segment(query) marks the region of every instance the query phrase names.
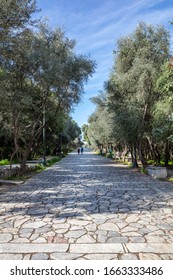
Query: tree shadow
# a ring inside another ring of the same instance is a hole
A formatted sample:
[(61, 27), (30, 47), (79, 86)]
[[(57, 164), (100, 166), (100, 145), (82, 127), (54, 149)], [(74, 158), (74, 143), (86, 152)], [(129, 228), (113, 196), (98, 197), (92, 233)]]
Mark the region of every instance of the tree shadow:
[(173, 195), (173, 185), (166, 182), (157, 181), (145, 175), (140, 174), (125, 166), (119, 166), (112, 160), (95, 155), (91, 153), (83, 155), (78, 155), (74, 153), (69, 155), (57, 164), (49, 168), (41, 173), (36, 175), (23, 184), (0, 192), (0, 206), (1, 216), (7, 217), (9, 215), (19, 216), (24, 215), (31, 217), (61, 219), (67, 218), (71, 219), (76, 217), (81, 218), (86, 215), (92, 217), (93, 214), (104, 214), (108, 215), (117, 214), (142, 213), (145, 212), (160, 211), (165, 208), (172, 211)]

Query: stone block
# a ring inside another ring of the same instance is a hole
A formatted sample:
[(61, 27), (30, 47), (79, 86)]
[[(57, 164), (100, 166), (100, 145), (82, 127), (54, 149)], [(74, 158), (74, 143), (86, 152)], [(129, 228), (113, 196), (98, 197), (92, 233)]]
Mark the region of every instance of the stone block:
[(127, 243), (126, 246), (129, 252), (132, 253), (150, 253), (159, 254), (164, 253), (168, 254), (168, 253), (172, 254), (173, 252), (173, 244), (171, 243), (166, 244), (164, 243), (148, 243), (150, 244), (144, 243)]
[(17, 253), (15, 254), (26, 253), (36, 253), (34, 252), (41, 253), (52, 253), (54, 252), (63, 253), (67, 252), (69, 245), (67, 244), (13, 244), (9, 243), (11, 244), (0, 244), (0, 254)]
[(162, 179), (167, 178), (167, 171), (166, 167), (147, 167), (147, 168), (146, 170), (148, 175), (149, 175), (155, 179)]
[(70, 247), (70, 253), (78, 253), (88, 254), (109, 253), (107, 254), (116, 253), (124, 253), (124, 250), (122, 245), (117, 243), (118, 244), (114, 244), (108, 243), (110, 244), (71, 244)]

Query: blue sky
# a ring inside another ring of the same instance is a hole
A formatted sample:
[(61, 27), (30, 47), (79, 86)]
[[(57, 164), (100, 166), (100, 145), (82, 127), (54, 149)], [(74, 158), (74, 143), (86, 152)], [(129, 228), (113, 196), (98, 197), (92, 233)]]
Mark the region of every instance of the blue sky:
[(113, 62), (113, 50), (116, 49), (116, 41), (122, 36), (127, 35), (133, 31), (139, 22), (144, 21), (147, 23), (156, 25), (159, 24), (163, 24), (172, 34), (173, 30), (173, 26), (169, 22), (173, 17), (173, 1), (169, 0), (88, 0), (37, 0), (38, 8), (41, 8), (40, 16), (44, 18), (47, 17), (51, 26), (59, 26), (63, 28), (67, 37), (71, 39), (75, 39), (77, 43), (76, 48), (77, 53), (89, 56), (97, 62), (97, 68), (95, 73), (85, 86), (85, 93), (81, 102), (74, 110), (72, 114), (73, 119), (77, 122), (79, 126), (87, 122), (89, 116), (94, 110), (94, 106), (89, 99), (94, 96), (98, 95), (99, 91), (103, 90), (103, 84), (108, 78)]

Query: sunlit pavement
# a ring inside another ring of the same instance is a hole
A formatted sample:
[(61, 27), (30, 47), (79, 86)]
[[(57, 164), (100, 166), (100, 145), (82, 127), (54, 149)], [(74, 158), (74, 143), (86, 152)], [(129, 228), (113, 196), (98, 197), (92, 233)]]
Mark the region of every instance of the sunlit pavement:
[(0, 189), (0, 259), (38, 259), (42, 260), (51, 259), (96, 259), (106, 260), (113, 259), (133, 260), (138, 259), (173, 259), (173, 184), (157, 181), (145, 175), (139, 173), (123, 165), (119, 165), (112, 160), (97, 155), (86, 149), (83, 155), (79, 155), (75, 152), (70, 154), (58, 163), (39, 174), (33, 177), (24, 184), (12, 188)]

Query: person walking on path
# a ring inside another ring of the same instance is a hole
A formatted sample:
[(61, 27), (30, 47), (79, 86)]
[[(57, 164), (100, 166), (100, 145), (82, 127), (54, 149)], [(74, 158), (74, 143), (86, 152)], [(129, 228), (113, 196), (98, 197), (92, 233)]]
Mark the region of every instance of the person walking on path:
[(80, 154), (80, 147), (78, 147), (77, 150), (78, 154)]
[(81, 154), (83, 154), (83, 152), (84, 148), (82, 146), (81, 148)]

